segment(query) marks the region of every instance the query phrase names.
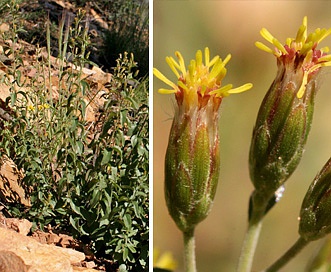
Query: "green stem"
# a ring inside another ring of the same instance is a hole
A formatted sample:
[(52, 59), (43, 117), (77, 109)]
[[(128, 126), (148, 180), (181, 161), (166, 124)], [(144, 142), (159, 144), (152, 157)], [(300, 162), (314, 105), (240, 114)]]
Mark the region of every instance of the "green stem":
[(237, 270), (239, 272), (247, 272), (251, 271), (251, 269), (256, 248), (258, 240), (262, 225), (262, 220), (257, 221), (259, 222), (255, 222), (249, 225), (245, 238), (242, 248), (242, 249)]
[(195, 249), (195, 245), (194, 228), (184, 232), (183, 231), (184, 239), (184, 244), (185, 264), (185, 271), (188, 272), (195, 272), (197, 271), (196, 266)]
[(268, 202), (269, 197), (265, 197), (265, 195), (258, 192), (254, 191), (251, 198), (250, 208), (251, 210), (248, 229), (246, 233), (245, 240), (244, 240), (238, 265), (237, 272), (250, 272), (252, 267), (254, 255), (262, 226), (262, 220), (265, 214), (266, 209)]
[(269, 272), (273, 272), (277, 271), (281, 268), (297, 255), (309, 242), (310, 241), (307, 241), (301, 237), (300, 237), (290, 249), (282, 256), (272, 265), (267, 269), (264, 271)]

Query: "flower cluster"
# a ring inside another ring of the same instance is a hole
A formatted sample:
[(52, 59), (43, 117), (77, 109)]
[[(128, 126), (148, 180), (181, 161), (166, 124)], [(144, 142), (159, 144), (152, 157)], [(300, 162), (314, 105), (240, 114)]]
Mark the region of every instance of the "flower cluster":
[[(37, 106), (38, 110), (41, 111), (44, 109), (48, 109), (50, 107), (49, 104), (45, 103), (43, 104), (41, 104)], [(34, 111), (36, 110), (35, 106), (34, 106), (30, 104), (30, 105), (27, 106), (28, 111)]]

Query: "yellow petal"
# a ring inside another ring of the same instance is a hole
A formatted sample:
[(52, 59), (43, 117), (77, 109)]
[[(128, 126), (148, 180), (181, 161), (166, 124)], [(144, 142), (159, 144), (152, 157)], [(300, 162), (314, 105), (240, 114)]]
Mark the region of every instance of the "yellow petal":
[(204, 52), (205, 54), (205, 64), (208, 68), (209, 66), (210, 58), (210, 54), (209, 49), (210, 48), (206, 47)]
[(162, 81), (168, 85), (174, 88), (175, 90), (176, 88), (176, 84), (172, 82), (159, 71), (158, 69), (154, 68), (153, 69), (153, 74)]
[(260, 42), (255, 42), (255, 46), (264, 51), (268, 53), (272, 53), (273, 55), (274, 51), (267, 46)]
[(202, 64), (202, 51), (200, 50), (199, 49), (196, 53), (196, 60), (197, 66), (201, 66)]
[(307, 31), (307, 26), (303, 25), (301, 25), (297, 33), (297, 35), (295, 41), (298, 43), (304, 43), (306, 39)]
[(186, 76), (186, 72), (185, 63), (183, 58), (180, 52), (178, 51), (176, 51), (175, 54), (177, 57), (179, 62), (180, 70), (182, 72), (184, 79)]
[(232, 87), (234, 85), (230, 84), (228, 84), (218, 89), (211, 91), (210, 94), (214, 94), (218, 97), (222, 97), (230, 95), (228, 93), (228, 92)]
[(273, 39), (274, 39), (273, 35), (265, 28), (262, 28), (260, 32), (261, 36), (268, 41), (268, 42), (273, 43)]
[(208, 66), (210, 67), (214, 65), (220, 57), (218, 55), (216, 56), (210, 61)]
[(287, 54), (287, 52), (283, 45), (276, 39), (274, 37), (273, 42), (273, 43), (282, 53)]
[(174, 59), (170, 57), (166, 57), (166, 61), (169, 66), (173, 72), (176, 76), (178, 79), (180, 76), (177, 70), (175, 65), (177, 64), (174, 60)]
[(176, 90), (172, 89), (173, 90), (160, 88), (158, 91), (159, 93), (164, 94), (172, 94), (178, 92)]
[(228, 91), (229, 94), (240, 93), (248, 90), (252, 88), (253, 86), (253, 84), (252, 83), (249, 83), (245, 84), (239, 87), (232, 89)]

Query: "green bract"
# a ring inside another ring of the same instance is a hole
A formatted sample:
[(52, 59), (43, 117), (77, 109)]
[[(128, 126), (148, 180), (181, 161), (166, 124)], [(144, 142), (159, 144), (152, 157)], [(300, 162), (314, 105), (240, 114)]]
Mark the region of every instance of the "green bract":
[[(177, 225), (182, 231), (186, 231), (192, 228), (206, 217), (210, 210), (215, 194), (219, 176), (220, 164), (218, 126), (218, 115), (212, 115), (212, 103), (206, 109), (198, 110), (192, 116), (188, 116), (181, 118), (175, 118), (172, 126), (166, 155), (165, 166), (165, 192), (167, 205), (170, 213)], [(214, 116), (214, 120), (209, 120), (208, 115)]]
[(249, 160), (251, 178), (257, 191), (263, 192), (268, 195), (272, 194), (283, 184), (296, 168), (301, 158), (311, 125), (313, 115), (314, 103), (314, 99), (317, 89), (317, 84), (315, 77), (307, 84), (302, 98), (298, 98), (296, 94), (300, 85), (301, 73), (290, 66), (282, 66), (279, 69), (276, 77), (265, 97), (261, 105), (254, 130), (251, 144)]
[(331, 232), (331, 193), (331, 160), (330, 158), (321, 171), (315, 178), (313, 182), (310, 186), (306, 194), (301, 207), (300, 216), (299, 233), (305, 240), (310, 241), (322, 238), (326, 235)]

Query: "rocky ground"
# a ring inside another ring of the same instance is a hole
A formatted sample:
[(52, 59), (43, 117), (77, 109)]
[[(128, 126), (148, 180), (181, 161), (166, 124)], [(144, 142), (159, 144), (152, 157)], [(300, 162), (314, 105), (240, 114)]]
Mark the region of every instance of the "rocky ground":
[(1, 213), (0, 218), (0, 271), (5, 272), (16, 272), (27, 271), (32, 272), (69, 271), (91, 271), (104, 270), (99, 268), (94, 259), (93, 254), (87, 252), (87, 254), (74, 248), (84, 249), (72, 237), (62, 234), (54, 234), (50, 228), (49, 233), (38, 231), (33, 233), (31, 237), (26, 235), (30, 233), (32, 223), (25, 219), (6, 218)]

